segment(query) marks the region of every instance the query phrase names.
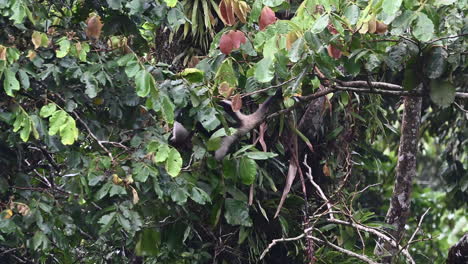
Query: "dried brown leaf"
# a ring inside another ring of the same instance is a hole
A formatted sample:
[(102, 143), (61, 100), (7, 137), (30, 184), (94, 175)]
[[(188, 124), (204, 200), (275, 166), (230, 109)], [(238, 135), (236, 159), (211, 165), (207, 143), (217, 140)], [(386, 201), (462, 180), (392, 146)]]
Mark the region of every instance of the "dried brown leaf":
[(233, 96), (232, 100), (231, 107), (234, 113), (235, 112), (239, 112), (242, 107), (242, 100), (240, 94), (237, 94)]
[(292, 158), (290, 161), (287, 178), (286, 179), (286, 184), (283, 190), (282, 196), (276, 212), (274, 218), (275, 218), (278, 216), (284, 202), (287, 196), (290, 191), (292, 184), (296, 176), (297, 172), (297, 167), (294, 160)]

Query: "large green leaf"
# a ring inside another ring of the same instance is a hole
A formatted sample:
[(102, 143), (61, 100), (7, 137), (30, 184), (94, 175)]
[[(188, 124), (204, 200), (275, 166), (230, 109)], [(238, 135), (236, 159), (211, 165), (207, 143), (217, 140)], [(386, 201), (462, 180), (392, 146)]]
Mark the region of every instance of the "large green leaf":
[(8, 68), (4, 70), (4, 80), (3, 84), (6, 94), (12, 97), (14, 96), (13, 92), (15, 91), (19, 91), (20, 90), (20, 86), (19, 82), (16, 78), (15, 73)]
[(232, 225), (238, 225), (245, 226), (249, 227), (252, 226), (252, 221), (249, 215), (249, 212), (247, 203), (233, 199), (226, 199), (225, 202), (225, 213), (224, 215), (226, 219), (227, 223), (231, 224)]
[(175, 148), (171, 148), (166, 161), (165, 166), (167, 172), (170, 176), (174, 177), (178, 176), (181, 170), (182, 166), (182, 158), (180, 154)]
[(456, 93), (455, 86), (450, 83), (451, 82), (440, 80), (432, 80), (430, 84), (430, 96), (432, 101), (438, 105), (443, 108), (445, 108), (449, 106), (454, 102)]
[(239, 175), (242, 183), (243, 183), (247, 185), (251, 185), (255, 180), (255, 179), (257, 172), (257, 166), (256, 162), (252, 159), (245, 156), (240, 159), (239, 166)]
[(417, 13), (417, 19), (413, 29), (413, 35), (419, 40), (423, 42), (427, 42), (427, 41), (431, 40), (434, 34), (434, 25), (432, 21), (425, 13), (421, 12)]
[(273, 65), (274, 65), (272, 57), (265, 57), (256, 64), (255, 68), (255, 72), (254, 77), (255, 75), (256, 80), (262, 83), (270, 82), (273, 78), (274, 76)]
[(427, 77), (431, 79), (435, 79), (441, 77), (445, 71), (446, 67), (448, 54), (445, 48), (441, 47), (434, 47), (425, 57), (425, 61), (423, 70)]
[(323, 31), (327, 26), (329, 22), (329, 16), (328, 14), (324, 14), (315, 21), (311, 29), (311, 32), (315, 34), (317, 34)]
[(150, 73), (143, 69), (144, 70), (141, 70), (137, 73), (135, 78), (136, 88), (137, 95), (141, 97), (146, 97), (150, 92), (150, 90), (155, 88), (155, 81), (153, 77)]
[(382, 4), (382, 11), (388, 15), (389, 16), (394, 16), (398, 11), (403, 1), (401, 0), (384, 0)]

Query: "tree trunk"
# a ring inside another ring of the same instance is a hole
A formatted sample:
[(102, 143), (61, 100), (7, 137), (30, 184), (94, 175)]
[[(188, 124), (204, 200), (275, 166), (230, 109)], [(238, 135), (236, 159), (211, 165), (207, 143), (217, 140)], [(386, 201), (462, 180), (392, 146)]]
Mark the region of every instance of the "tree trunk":
[(448, 258), (446, 264), (464, 264), (468, 263), (468, 233), (465, 233), (465, 234), (456, 244), (452, 246), (449, 250)]
[[(421, 97), (404, 97), (404, 110), (402, 120), (400, 141), (396, 171), (395, 183), (390, 206), (385, 219), (386, 223), (393, 226), (395, 229), (387, 230), (398, 242), (402, 239), (404, 232), (404, 227), (410, 213), (410, 204), (413, 179), (416, 175), (416, 158), (418, 142), (421, 113), (421, 105), (422, 101)], [(391, 263), (392, 257), (399, 251), (386, 243), (379, 241), (376, 247), (376, 254), (383, 257), (383, 263)]]

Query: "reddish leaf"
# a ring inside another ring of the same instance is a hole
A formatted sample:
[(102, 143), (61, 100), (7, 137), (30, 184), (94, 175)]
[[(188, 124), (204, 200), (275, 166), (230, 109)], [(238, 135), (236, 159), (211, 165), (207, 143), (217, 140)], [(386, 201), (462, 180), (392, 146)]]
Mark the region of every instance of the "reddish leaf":
[(225, 34), (220, 38), (220, 42), (219, 46), (222, 53), (228, 55), (232, 52), (233, 48), (233, 42), (230, 35), (229, 34)]
[(87, 21), (87, 25), (86, 34), (88, 38), (93, 39), (99, 39), (103, 25), (100, 19), (100, 16), (96, 15), (92, 15), (94, 16), (89, 17)]
[(224, 24), (230, 26), (231, 26), (236, 23), (236, 18), (235, 20), (233, 5), (232, 0), (222, 0), (220, 3), (219, 7), (221, 14), (221, 18)]
[(259, 25), (261, 31), (269, 25), (275, 23), (277, 19), (274, 12), (270, 7), (266, 6), (262, 9), (259, 20)]
[(233, 112), (237, 112), (240, 111), (240, 110), (242, 106), (242, 100), (240, 94), (235, 94), (237, 95), (233, 96), (232, 100), (231, 107), (233, 111)]
[(342, 55), (342, 53), (339, 49), (334, 46), (330, 44), (329, 44), (327, 48), (327, 49), (329, 56), (335, 59), (339, 59)]
[(220, 17), (224, 24), (226, 25), (228, 24), (227, 19), (228, 21), (228, 17), (226, 8), (226, 4), (224, 0), (222, 0), (219, 5), (219, 9), (221, 14), (221, 17)]
[(262, 145), (262, 150), (265, 152), (267, 152), (267, 148), (264, 137), (265, 131), (266, 133), (267, 124), (268, 123), (264, 122), (260, 125), (259, 130), (259, 140), (261, 147)]
[(231, 37), (233, 45), (233, 48), (236, 49), (240, 48), (240, 45), (246, 43), (246, 38), (245, 34), (241, 31), (237, 31), (238, 30), (234, 31), (229, 31), (228, 34)]
[(288, 194), (289, 194), (291, 187), (296, 175), (298, 169), (293, 159), (290, 160), (290, 161), (287, 178), (286, 179), (286, 183), (282, 194), (281, 199), (274, 217), (275, 218), (277, 217)]

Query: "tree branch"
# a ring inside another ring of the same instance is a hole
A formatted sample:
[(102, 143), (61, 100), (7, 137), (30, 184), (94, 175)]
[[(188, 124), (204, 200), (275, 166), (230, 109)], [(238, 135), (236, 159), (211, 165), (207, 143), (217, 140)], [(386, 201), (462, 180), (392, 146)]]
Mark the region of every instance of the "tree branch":
[(357, 258), (367, 263), (372, 264), (378, 264), (378, 262), (376, 262), (364, 255), (358, 254), (354, 252), (338, 246), (326, 240), (322, 240), (316, 237), (312, 236), (309, 235), (308, 238), (310, 238), (315, 241), (326, 245), (338, 251), (351, 257)]

